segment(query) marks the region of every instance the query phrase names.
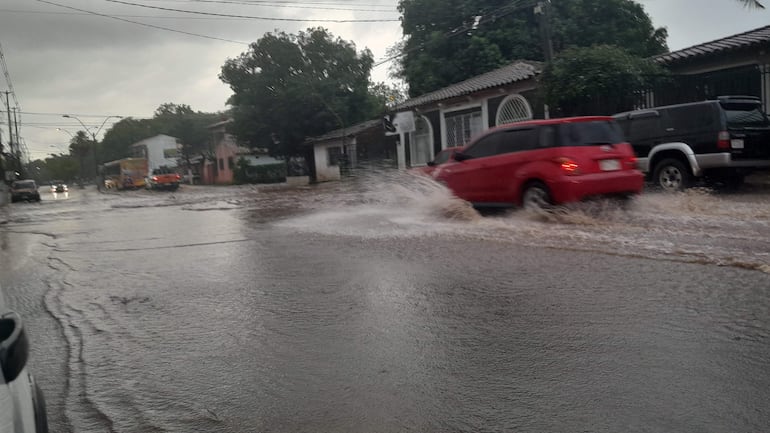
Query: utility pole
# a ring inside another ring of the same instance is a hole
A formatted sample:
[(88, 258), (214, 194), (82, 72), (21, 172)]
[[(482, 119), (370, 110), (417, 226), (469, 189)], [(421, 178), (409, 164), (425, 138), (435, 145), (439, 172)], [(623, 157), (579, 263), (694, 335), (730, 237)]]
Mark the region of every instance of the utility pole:
[(11, 113), (10, 109), (9, 96), (10, 92), (5, 90), (6, 100), (6, 104), (8, 119), (9, 146), (9, 151), (13, 154), (13, 131)]
[[(553, 59), (554, 55), (550, 24), (550, 0), (545, 0), (538, 2), (534, 9), (534, 12), (538, 17), (543, 47), (544, 57), (546, 63), (550, 63)], [(544, 118), (546, 119), (550, 118), (550, 112), (549, 107), (546, 103), (544, 106)]]
[(17, 108), (13, 107), (13, 114), (15, 134), (15, 146), (14, 153), (16, 160), (16, 166), (17, 170), (20, 174), (21, 179), (26, 177), (24, 166), (22, 162), (22, 158), (21, 145), (19, 133), (19, 127), (17, 115)]
[(534, 9), (535, 14), (538, 15), (542, 43), (543, 45), (544, 58), (546, 62), (552, 61), (554, 55), (550, 24), (550, 7), (551, 5), (550, 0), (546, 0), (538, 2)]

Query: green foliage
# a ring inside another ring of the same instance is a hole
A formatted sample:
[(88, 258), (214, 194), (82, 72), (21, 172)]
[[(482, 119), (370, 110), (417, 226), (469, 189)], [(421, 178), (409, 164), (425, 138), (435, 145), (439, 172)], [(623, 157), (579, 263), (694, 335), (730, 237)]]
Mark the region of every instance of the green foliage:
[(242, 157), (237, 160), (234, 172), (234, 180), (236, 184), (253, 183), (267, 184), (270, 183), (281, 183), (286, 181), (287, 173), (287, 165), (283, 163), (270, 164), (251, 166), (245, 158)]
[[(665, 78), (666, 71), (650, 60), (633, 55), (620, 48), (606, 45), (591, 47), (566, 49), (555, 58), (546, 68), (541, 76), (546, 102), (562, 115), (609, 114), (622, 110), (629, 105), (634, 96), (634, 92), (649, 88), (654, 82)], [(602, 113), (596, 112), (598, 102), (607, 111)]]
[(218, 121), (224, 116), (220, 113), (209, 113), (194, 111), (190, 106), (183, 104), (164, 103), (159, 106), (152, 119), (143, 119), (125, 118), (114, 124), (105, 134), (99, 154), (99, 161), (105, 162), (128, 157), (130, 153), (130, 145), (139, 141), (159, 134), (163, 134), (175, 137), (183, 144), (183, 158), (187, 158), (194, 154), (207, 153), (209, 150), (210, 138), (207, 126)]
[[(409, 83), (410, 95), (415, 96), (467, 79), (519, 59), (532, 60), (544, 60), (543, 47), (539, 17), (534, 13), (532, 4), (518, 5), (502, 0), (399, 0), (399, 10), (402, 14), (402, 28), (406, 41), (400, 47), (404, 55), (400, 58), (400, 65), (392, 72)], [(630, 0), (552, 0), (547, 16), (555, 52), (559, 52), (573, 46), (584, 47), (600, 44), (611, 44), (621, 46), (636, 56), (646, 57), (665, 52), (667, 32), (664, 28), (655, 29), (640, 3)], [(480, 17), (477, 28), (473, 29), (474, 17)]]
[(312, 28), (296, 35), (283, 33), (269, 33), (250, 45), (249, 50), (234, 59), (229, 59), (222, 68), (220, 79), (231, 87), (233, 93), (228, 102), (232, 107), (234, 122), (231, 130), (241, 141), (252, 147), (267, 148), (273, 156), (289, 156), (302, 154), (301, 146), (306, 137), (315, 136), (371, 118), (376, 109), (368, 92), (370, 71), (374, 61), (369, 50), (358, 51), (353, 43), (332, 36), (325, 28)]
[(374, 112), (373, 115), (379, 115), (389, 111), (393, 107), (405, 101), (406, 99), (406, 90), (395, 85), (389, 85), (381, 82), (376, 84), (371, 84), (369, 88), (369, 94), (373, 108), (380, 108), (379, 112)]
[(75, 157), (67, 155), (56, 155), (42, 160), (38, 159), (30, 162), (27, 167), (27, 170), (33, 178), (41, 183), (56, 179), (63, 180), (68, 183), (77, 178), (80, 172), (80, 165)]

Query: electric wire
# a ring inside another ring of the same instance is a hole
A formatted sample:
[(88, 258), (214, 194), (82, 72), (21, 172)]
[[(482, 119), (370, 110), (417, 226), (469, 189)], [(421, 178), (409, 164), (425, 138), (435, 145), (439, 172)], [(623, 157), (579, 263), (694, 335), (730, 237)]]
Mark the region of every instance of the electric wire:
[(196, 37), (233, 43), (244, 45), (250, 45), (247, 42), (239, 41), (189, 32), (151, 24), (144, 23), (137, 21), (130, 20), (106, 14), (86, 10), (64, 5), (47, 0), (35, 0), (42, 3), (43, 3), (90, 14), (138, 25), (146, 27), (178, 33)]
[(283, 18), (243, 15), (227, 14), (187, 10), (174, 8), (169, 8), (142, 4), (119, 0), (103, 0), (107, 2), (150, 9), (199, 15), (236, 18), (242, 18), (267, 21), (300, 22), (346, 23), (366, 23), (389, 22), (398, 22), (400, 19), (337, 19), (287, 18)]

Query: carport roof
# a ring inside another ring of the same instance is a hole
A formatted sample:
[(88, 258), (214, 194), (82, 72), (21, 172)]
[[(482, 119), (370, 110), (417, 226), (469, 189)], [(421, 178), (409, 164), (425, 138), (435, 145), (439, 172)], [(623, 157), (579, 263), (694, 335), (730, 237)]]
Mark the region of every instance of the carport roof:
[(374, 127), (382, 128), (382, 122), (379, 118), (375, 120), (371, 120), (347, 127), (331, 131), (323, 135), (309, 138), (303, 143), (306, 145), (311, 145), (320, 142), (341, 139), (343, 136), (348, 137), (353, 137)]
[(760, 28), (700, 44), (672, 52), (659, 55), (654, 58), (656, 62), (664, 64), (670, 64), (702, 57), (770, 43), (770, 26), (765, 26)]
[(529, 79), (534, 77), (540, 73), (542, 69), (542, 63), (534, 61), (525, 61), (519, 60), (501, 68), (476, 76), (466, 80), (429, 93), (410, 99), (395, 107), (394, 111), (401, 111), (431, 103), (437, 102), (460, 96), (468, 95), (479, 91), (493, 88)]

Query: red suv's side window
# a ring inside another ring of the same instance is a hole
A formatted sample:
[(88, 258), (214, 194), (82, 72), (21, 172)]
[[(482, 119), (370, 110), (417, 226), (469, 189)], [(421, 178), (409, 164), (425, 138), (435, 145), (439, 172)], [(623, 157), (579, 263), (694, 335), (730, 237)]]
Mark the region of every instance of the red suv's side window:
[(498, 144), (500, 140), (501, 134), (500, 132), (495, 132), (483, 137), (465, 151), (463, 153), (473, 158), (478, 158), (492, 156), (498, 153)]
[(538, 128), (527, 128), (525, 129), (518, 129), (505, 131), (503, 134), (503, 139), (501, 140), (498, 152), (500, 154), (517, 152), (536, 149), (538, 145)]

